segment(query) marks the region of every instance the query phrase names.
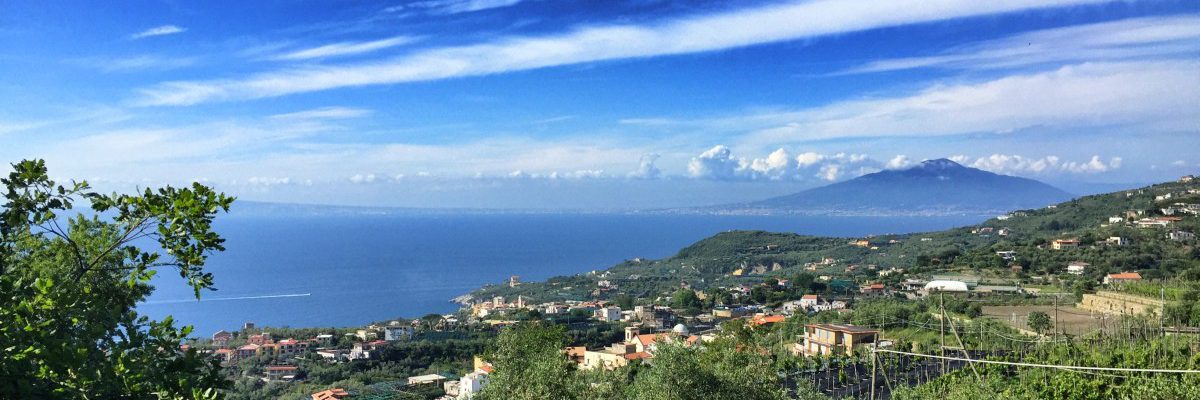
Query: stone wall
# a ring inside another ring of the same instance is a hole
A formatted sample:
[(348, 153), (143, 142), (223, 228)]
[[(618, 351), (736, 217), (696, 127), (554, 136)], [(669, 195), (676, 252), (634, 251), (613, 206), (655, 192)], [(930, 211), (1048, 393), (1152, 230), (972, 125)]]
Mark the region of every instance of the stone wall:
[(1110, 314), (1126, 314), (1130, 315), (1145, 314), (1161, 315), (1163, 304), (1160, 300), (1151, 298), (1108, 291), (1099, 291), (1094, 294), (1084, 294), (1081, 300), (1077, 305), (1078, 308), (1088, 310)]

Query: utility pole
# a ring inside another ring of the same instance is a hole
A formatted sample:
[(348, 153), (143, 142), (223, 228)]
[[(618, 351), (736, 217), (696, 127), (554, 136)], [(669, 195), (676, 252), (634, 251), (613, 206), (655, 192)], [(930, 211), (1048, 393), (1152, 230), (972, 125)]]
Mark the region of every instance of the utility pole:
[(942, 368), (942, 375), (947, 374), (947, 365), (945, 357), (945, 321), (946, 317), (945, 313), (943, 292), (939, 290), (940, 327), (939, 331), (940, 341), (940, 352)]
[(1056, 343), (1059, 329), (1058, 325), (1059, 321), (1058, 316), (1058, 305), (1059, 295), (1056, 294), (1054, 304), (1054, 334), (1053, 339)]
[(1165, 336), (1165, 313), (1166, 309), (1165, 296), (1165, 285), (1160, 286), (1160, 296), (1161, 306), (1159, 314), (1160, 314), (1160, 336)]
[(876, 337), (871, 351), (872, 361), (871, 387), (870, 400), (875, 400), (876, 388), (876, 379), (877, 371), (876, 367), (877, 363), (877, 357), (878, 357), (876, 352), (878, 344), (878, 337)]

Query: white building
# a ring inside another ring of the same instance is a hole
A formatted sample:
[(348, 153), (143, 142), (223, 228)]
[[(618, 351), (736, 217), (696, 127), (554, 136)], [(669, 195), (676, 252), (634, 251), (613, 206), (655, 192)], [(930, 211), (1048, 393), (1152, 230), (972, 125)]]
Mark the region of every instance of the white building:
[(1076, 261), (1068, 264), (1067, 269), (1067, 273), (1075, 275), (1080, 275), (1084, 273), (1086, 269), (1090, 267), (1090, 264), (1085, 262), (1080, 261)]
[(386, 341), (396, 341), (411, 338), (415, 332), (411, 326), (389, 326), (384, 328), (384, 336)]
[(1107, 245), (1120, 246), (1126, 246), (1130, 244), (1130, 240), (1127, 238), (1118, 236), (1109, 237), (1106, 241)]
[(966, 283), (961, 281), (941, 280), (935, 280), (928, 283), (924, 287), (924, 291), (960, 292), (964, 292), (968, 291), (968, 287)]
[(594, 314), (595, 318), (601, 321), (609, 322), (613, 322), (620, 321), (622, 317), (621, 309), (619, 307), (612, 306), (608, 307), (602, 308), (595, 310)]
[(1193, 233), (1184, 231), (1173, 231), (1168, 233), (1167, 234), (1167, 238), (1174, 241), (1190, 241), (1195, 239), (1195, 235)]
[(458, 388), (458, 399), (462, 399), (465, 400), (470, 399), (481, 391), (488, 384), (488, 375), (480, 371), (474, 371), (460, 378)]

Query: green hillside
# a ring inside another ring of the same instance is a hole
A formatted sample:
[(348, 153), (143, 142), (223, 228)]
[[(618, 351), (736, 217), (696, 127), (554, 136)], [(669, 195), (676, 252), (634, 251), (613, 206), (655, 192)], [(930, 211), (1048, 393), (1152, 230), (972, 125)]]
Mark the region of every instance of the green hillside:
[[(836, 238), (756, 231), (734, 231), (721, 233), (688, 246), (669, 258), (658, 260), (629, 260), (606, 270), (571, 276), (556, 277), (540, 283), (526, 283), (514, 288), (503, 285), (490, 285), (471, 294), (478, 299), (521, 295), (534, 302), (572, 300), (611, 299), (622, 293), (648, 301), (668, 296), (684, 284), (698, 290), (761, 283), (766, 279), (828, 276), (831, 280), (859, 284), (880, 281), (894, 283), (906, 277), (927, 276), (938, 273), (965, 273), (1027, 284), (1057, 284), (1078, 290), (1088, 290), (1109, 273), (1138, 270), (1145, 279), (1170, 280), (1188, 269), (1200, 266), (1200, 253), (1195, 240), (1181, 242), (1167, 239), (1166, 232), (1176, 230), (1200, 232), (1200, 219), (1194, 214), (1177, 214), (1169, 227), (1139, 228), (1133, 222), (1139, 218), (1162, 217), (1162, 209), (1179, 203), (1200, 205), (1200, 183), (1170, 182), (1133, 190), (1083, 197), (1050, 207), (1017, 211), (976, 225), (934, 232), (854, 238)], [(1065, 275), (1065, 266), (1072, 261), (1088, 262), (1091, 266), (1082, 276)], [(1076, 249), (1053, 250), (1049, 244), (1057, 239), (1077, 239), (1082, 244)], [(1129, 244), (1121, 246), (1105, 244), (1108, 237), (1124, 237)], [(879, 270), (902, 268), (907, 272), (880, 278)], [(1015, 259), (1007, 260), (996, 254), (1000, 251), (1015, 251)], [(618, 287), (614, 290), (600, 290), (602, 280)], [(1170, 200), (1156, 201), (1156, 196), (1173, 195)], [(1124, 217), (1129, 210), (1142, 215)], [(1022, 271), (1014, 272), (1013, 264), (1022, 266)], [(1117, 215), (1122, 221), (1109, 223)]]

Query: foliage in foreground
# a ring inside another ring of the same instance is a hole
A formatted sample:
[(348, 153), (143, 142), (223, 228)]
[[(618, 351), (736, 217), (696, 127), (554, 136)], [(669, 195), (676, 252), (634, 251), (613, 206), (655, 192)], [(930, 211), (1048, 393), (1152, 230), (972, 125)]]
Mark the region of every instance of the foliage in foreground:
[(491, 382), (481, 394), (481, 399), (609, 399), (668, 400), (734, 398), (749, 400), (787, 399), (771, 359), (751, 343), (740, 343), (731, 339), (722, 339), (695, 347), (687, 347), (680, 343), (671, 342), (658, 345), (654, 358), (645, 364), (636, 363), (613, 371), (578, 371), (562, 354), (565, 338), (560, 328), (545, 326), (539, 323), (525, 323), (502, 333), (490, 358), (496, 367)]
[[(24, 161), (13, 165), (13, 172), (3, 180), (5, 201), (0, 212), (0, 322), (0, 398), (192, 398), (220, 396), (218, 389), (227, 385), (216, 363), (191, 350), (180, 351), (179, 346), (192, 328), (175, 326), (170, 317), (158, 322), (138, 314), (133, 307), (152, 293), (151, 279), (159, 268), (173, 268), (196, 292), (212, 287), (212, 276), (202, 269), (210, 252), (223, 250), (223, 239), (212, 230), (212, 221), (218, 211), (227, 211), (233, 199), (199, 184), (183, 189), (168, 187), (132, 195), (103, 195), (89, 192), (85, 182), (62, 186), (49, 179), (43, 161)], [(90, 202), (91, 215), (68, 216), (75, 201)], [(162, 251), (144, 251), (134, 244), (150, 241)]]

